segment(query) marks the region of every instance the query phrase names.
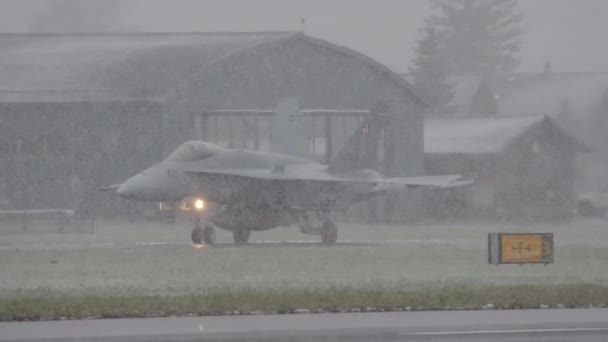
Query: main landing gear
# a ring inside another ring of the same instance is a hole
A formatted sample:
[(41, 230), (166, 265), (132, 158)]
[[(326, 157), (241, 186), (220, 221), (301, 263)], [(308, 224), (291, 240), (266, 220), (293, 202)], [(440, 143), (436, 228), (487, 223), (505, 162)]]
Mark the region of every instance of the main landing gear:
[(338, 228), (325, 214), (325, 218), (318, 214), (316, 218), (311, 218), (308, 213), (304, 213), (298, 217), (299, 221), (298, 223), (301, 233), (311, 235), (320, 235), (322, 243), (326, 245), (332, 245), (337, 242), (338, 232)]
[[(195, 226), (191, 233), (191, 239), (194, 244), (200, 244), (204, 243), (208, 245), (212, 245), (215, 244), (216, 235), (214, 227), (210, 225), (203, 226), (200, 220), (195, 220)], [(232, 230), (234, 241), (236, 245), (241, 245), (246, 244), (249, 240), (250, 235), (251, 231), (247, 229), (236, 229), (236, 228)]]
[(320, 231), (321, 239), (323, 244), (329, 245), (333, 245), (337, 242), (338, 230), (336, 225), (330, 220), (325, 220), (322, 225)]
[(235, 244), (240, 245), (245, 244), (249, 241), (250, 233), (252, 231), (245, 229), (234, 229), (233, 232), (233, 236)]

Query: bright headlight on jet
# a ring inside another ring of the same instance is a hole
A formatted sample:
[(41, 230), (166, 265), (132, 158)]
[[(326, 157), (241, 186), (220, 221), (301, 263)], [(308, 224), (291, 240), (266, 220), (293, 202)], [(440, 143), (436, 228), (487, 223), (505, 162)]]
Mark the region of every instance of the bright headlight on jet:
[(194, 205), (195, 209), (200, 211), (204, 210), (205, 206), (205, 203), (203, 199), (196, 199), (194, 203)]

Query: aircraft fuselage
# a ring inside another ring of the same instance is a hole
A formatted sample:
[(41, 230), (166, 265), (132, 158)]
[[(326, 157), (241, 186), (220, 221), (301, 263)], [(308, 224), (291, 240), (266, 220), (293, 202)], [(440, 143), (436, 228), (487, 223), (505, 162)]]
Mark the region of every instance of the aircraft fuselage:
[[(300, 220), (300, 214), (309, 211), (319, 212), (334, 209), (341, 203), (352, 202), (360, 191), (364, 192), (370, 188), (369, 184), (352, 184), (348, 187), (332, 182), (287, 181), (273, 180), (260, 180), (241, 178), (237, 180), (223, 176), (219, 172), (227, 170), (242, 170), (278, 172), (283, 168), (295, 165), (305, 170), (326, 171), (328, 166), (305, 159), (283, 155), (244, 150), (222, 149), (219, 153), (199, 161), (188, 161), (166, 160), (145, 170), (129, 179), (118, 187), (117, 194), (125, 198), (141, 201), (177, 201), (190, 197), (198, 197), (225, 207), (222, 211), (213, 216), (212, 222), (221, 228), (229, 230), (244, 227), (250, 230), (261, 230), (270, 229), (280, 225), (288, 225)], [(186, 168), (203, 168), (207, 170), (218, 170), (218, 174), (199, 174), (183, 171)]]

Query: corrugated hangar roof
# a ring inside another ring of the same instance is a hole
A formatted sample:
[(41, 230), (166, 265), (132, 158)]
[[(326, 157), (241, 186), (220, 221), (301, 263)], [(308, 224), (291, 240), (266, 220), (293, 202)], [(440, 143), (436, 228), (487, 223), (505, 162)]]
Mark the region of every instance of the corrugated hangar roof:
[(182, 81), (208, 64), (222, 59), (236, 52), (292, 36), (297, 33), (285, 32), (253, 32), (249, 33), (148, 33), (118, 34), (0, 34), (0, 102), (117, 101), (152, 100), (161, 97)]
[(505, 148), (516, 138), (522, 134), (533, 125), (543, 120), (544, 116), (524, 116), (520, 117), (469, 118), (443, 119), (425, 119), (424, 146), (425, 153), (434, 154), (487, 154), (500, 152)]

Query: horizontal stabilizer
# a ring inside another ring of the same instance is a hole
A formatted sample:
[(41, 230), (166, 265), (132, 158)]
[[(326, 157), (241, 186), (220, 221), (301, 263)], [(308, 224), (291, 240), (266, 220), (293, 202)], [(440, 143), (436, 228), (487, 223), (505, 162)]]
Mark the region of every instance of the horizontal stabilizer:
[(381, 179), (383, 184), (401, 184), (405, 185), (409, 187), (426, 186), (434, 187), (439, 188), (449, 188), (469, 185), (473, 184), (473, 180), (466, 180), (460, 175), (439, 175), (435, 176), (429, 176), (407, 177), (385, 178)]

